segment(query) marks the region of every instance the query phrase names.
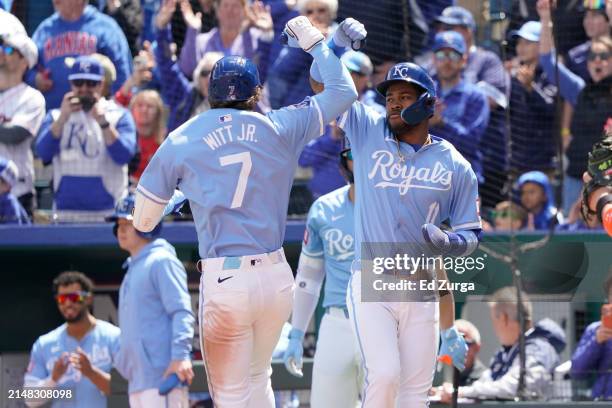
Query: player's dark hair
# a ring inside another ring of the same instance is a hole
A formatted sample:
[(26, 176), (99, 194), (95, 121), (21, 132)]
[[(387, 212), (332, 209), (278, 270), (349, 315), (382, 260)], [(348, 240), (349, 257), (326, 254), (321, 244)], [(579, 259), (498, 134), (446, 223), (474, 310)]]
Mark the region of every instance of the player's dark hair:
[(53, 293), (57, 295), (59, 286), (67, 286), (76, 283), (80, 285), (82, 290), (86, 292), (92, 292), (94, 287), (93, 281), (81, 272), (75, 271), (64, 271), (57, 276), (53, 281)]
[(241, 110), (248, 110), (250, 111), (255, 110), (256, 106), (259, 101), (261, 97), (262, 88), (259, 84), (255, 89), (254, 94), (248, 100), (240, 101), (234, 101), (212, 102), (210, 103), (211, 109), (218, 109), (227, 108)]

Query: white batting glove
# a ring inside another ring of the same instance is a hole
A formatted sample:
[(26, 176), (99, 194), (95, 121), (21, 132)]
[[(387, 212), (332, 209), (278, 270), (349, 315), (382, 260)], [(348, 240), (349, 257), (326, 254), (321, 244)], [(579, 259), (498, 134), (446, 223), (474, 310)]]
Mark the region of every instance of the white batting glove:
[(292, 47), (298, 47), (307, 52), (311, 51), (316, 45), (324, 41), (324, 36), (318, 29), (314, 27), (308, 19), (304, 16), (298, 16), (288, 21), (283, 32), (287, 35), (288, 45)]
[(347, 18), (341, 22), (334, 33), (333, 37), (333, 42), (338, 46), (345, 48), (350, 47), (354, 50), (358, 50), (362, 47), (367, 35), (367, 32), (364, 25), (357, 20), (351, 18)]

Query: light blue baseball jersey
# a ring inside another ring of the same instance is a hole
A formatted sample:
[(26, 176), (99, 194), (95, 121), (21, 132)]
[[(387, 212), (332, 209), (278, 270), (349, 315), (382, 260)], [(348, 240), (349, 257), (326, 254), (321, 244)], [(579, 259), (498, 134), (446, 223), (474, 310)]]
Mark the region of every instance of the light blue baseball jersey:
[(305, 255), (324, 260), (326, 276), (324, 290), (323, 307), (346, 307), (346, 292), (350, 275), (350, 270), (354, 255), (354, 206), (348, 195), (350, 185), (347, 185), (331, 192), (317, 199), (312, 205), (308, 215), (302, 250)]
[[(79, 347), (86, 353), (92, 365), (105, 372), (109, 373), (116, 359), (120, 344), (120, 332), (119, 328), (107, 322), (98, 319), (94, 328), (79, 341), (67, 334), (67, 324), (64, 324), (50, 332), (39, 337), (33, 346), (27, 371), (25, 375), (25, 383), (50, 378), (55, 362), (64, 352), (73, 353)], [(73, 407), (106, 408), (107, 404), (106, 396), (88, 379), (71, 365), (57, 383), (57, 389), (72, 390), (72, 399), (55, 399), (51, 406), (55, 408)]]
[(407, 143), (398, 143), (388, 127), (386, 117), (366, 108), (359, 101), (339, 118), (338, 125), (344, 130), (350, 142), (354, 161), (354, 173), (357, 192), (355, 208), (355, 237), (356, 259), (361, 259), (362, 243), (400, 243), (411, 252), (410, 256), (432, 256), (422, 236), (421, 228), (426, 222), (438, 225), (447, 220), (455, 231), (481, 229), (479, 211), (477, 178), (470, 165), (450, 143), (435, 136), (431, 136), (432, 143), (423, 146), (417, 151)]
[(278, 250), (283, 244), (289, 195), (299, 155), (306, 143), (324, 133), (324, 126), (347, 109), (356, 98), (356, 92), (349, 74), (331, 50), (321, 43), (311, 53), (319, 65), (326, 86), (325, 91), (298, 104), (272, 111), (265, 115), (255, 112), (231, 109), (211, 109), (190, 120), (170, 134), (154, 155), (139, 181), (138, 191), (149, 199), (164, 204), (170, 199), (177, 185), (189, 201), (198, 233), (199, 253), (202, 258), (251, 255)]

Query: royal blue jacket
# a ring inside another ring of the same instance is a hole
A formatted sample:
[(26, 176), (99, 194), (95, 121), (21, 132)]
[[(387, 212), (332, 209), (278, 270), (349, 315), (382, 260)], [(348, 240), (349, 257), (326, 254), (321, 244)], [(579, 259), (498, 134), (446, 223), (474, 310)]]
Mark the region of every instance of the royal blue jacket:
[(116, 366), (121, 375), (128, 380), (130, 393), (159, 387), (165, 371), (172, 360), (190, 360), (195, 321), (187, 288), (186, 272), (174, 249), (166, 240), (159, 238), (146, 245), (134, 258), (130, 258), (126, 261), (127, 271), (120, 288), (119, 301), (119, 326), (121, 330), (121, 347)]
[(572, 357), (571, 378), (578, 380), (583, 380), (591, 378), (594, 375), (596, 379), (591, 391), (592, 399), (604, 399), (608, 400), (612, 399), (612, 339), (600, 344), (596, 340), (596, 332), (602, 323), (599, 321), (591, 324), (586, 328)]
[[(540, 211), (536, 214), (534, 214), (534, 228), (537, 230), (544, 230), (549, 228), (555, 217), (556, 209), (553, 203), (554, 197), (552, 187), (547, 176), (543, 172), (537, 171), (531, 171), (521, 175), (518, 180), (518, 189), (520, 195), (520, 190), (525, 183), (529, 182), (534, 183), (542, 187), (546, 196), (546, 200)], [(561, 224), (561, 220), (560, 218), (556, 224)]]
[(31, 223), (25, 210), (15, 196), (9, 192), (0, 194), (0, 224), (15, 224), (26, 225)]

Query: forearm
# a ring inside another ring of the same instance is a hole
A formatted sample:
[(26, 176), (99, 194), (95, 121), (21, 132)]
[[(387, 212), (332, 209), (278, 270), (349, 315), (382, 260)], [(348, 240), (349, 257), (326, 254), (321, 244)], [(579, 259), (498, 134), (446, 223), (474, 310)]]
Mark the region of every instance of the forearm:
[[(32, 375), (26, 375), (24, 381), (24, 387), (30, 389), (40, 388), (44, 389), (48, 389), (56, 387), (56, 382), (51, 379), (51, 376), (43, 379), (31, 376)], [(51, 399), (37, 398), (38, 399), (25, 400), (25, 405), (32, 408), (41, 406), (47, 403)]]
[[(439, 323), (440, 327), (440, 330), (445, 330), (450, 328), (454, 325), (455, 317), (455, 305), (454, 296), (452, 291), (440, 291), (439, 295), (440, 295), (439, 305), (440, 311), (440, 319)], [(443, 281), (448, 281), (448, 277), (445, 270), (442, 269), (437, 271), (438, 273), (438, 280)]]
[(292, 323), (293, 327), (305, 332), (309, 322), (316, 308), (318, 301), (321, 288), (325, 275), (323, 259), (312, 257), (302, 253), (299, 258), (298, 271), (296, 277), (296, 289), (294, 293), (294, 304), (292, 316)]
[(26, 129), (20, 126), (15, 126), (1, 124), (0, 127), (0, 143), (11, 145), (15, 145), (20, 143), (27, 139), (31, 136), (30, 132)]
[(96, 367), (92, 367), (92, 371), (86, 376), (102, 393), (106, 395), (110, 395), (111, 391), (111, 384), (110, 386), (111, 377), (110, 373), (105, 372)]
[(172, 360), (177, 360), (181, 361), (190, 359), (192, 345), (191, 343), (194, 333), (194, 317), (190, 310), (184, 310), (175, 312), (172, 319), (173, 333), (172, 339), (171, 354)]

